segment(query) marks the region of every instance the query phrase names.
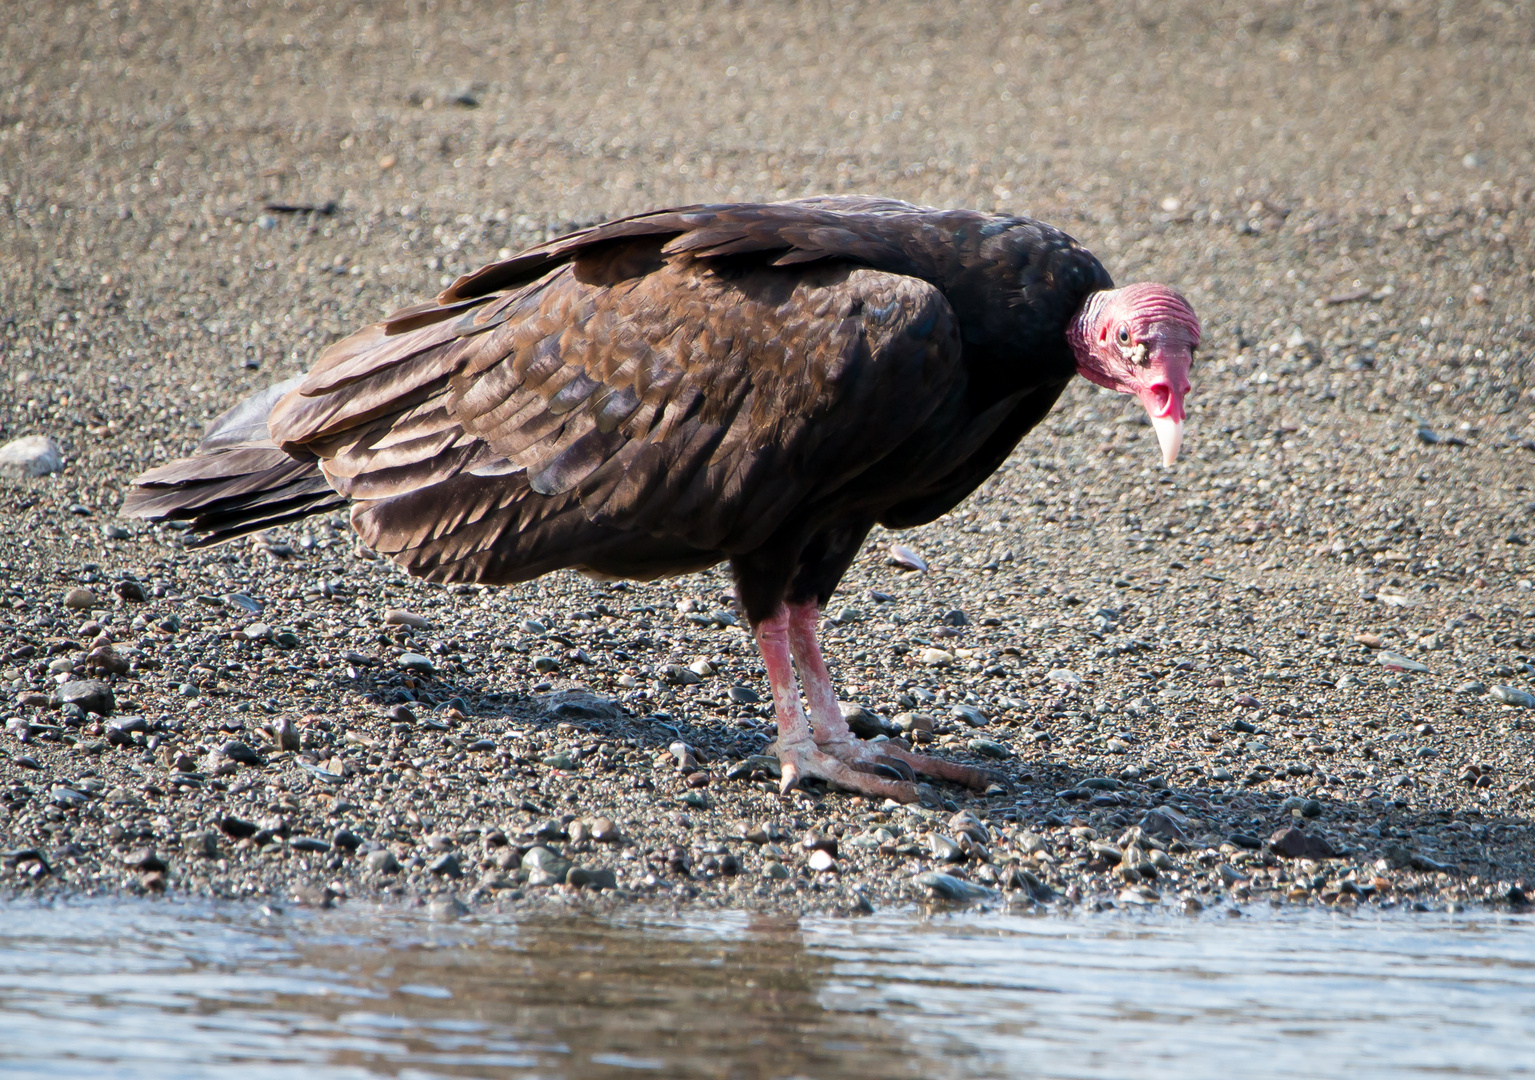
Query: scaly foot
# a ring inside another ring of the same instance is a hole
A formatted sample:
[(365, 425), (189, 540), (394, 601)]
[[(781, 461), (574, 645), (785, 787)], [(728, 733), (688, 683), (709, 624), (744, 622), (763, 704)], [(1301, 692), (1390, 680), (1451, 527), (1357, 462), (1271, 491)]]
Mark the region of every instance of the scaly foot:
[(913, 780), (918, 773), (984, 791), (991, 784), (1005, 784), (1005, 778), (996, 772), (907, 751), (884, 742), (864, 742), (852, 737), (844, 740), (828, 740), (820, 743), (820, 749), (857, 768), (877, 771), (883, 775)]
[(808, 741), (777, 744), (776, 751), (782, 771), (781, 791), (786, 792), (798, 786), (806, 777), (815, 777), (841, 789), (869, 796), (892, 799), (904, 803), (919, 802), (937, 804), (937, 792), (927, 784), (916, 781), (918, 772), (982, 790), (1002, 777), (989, 771), (912, 753), (884, 745), (854, 741), (817, 745)]
[(771, 748), (777, 755), (782, 771), (781, 792), (786, 793), (802, 784), (805, 779), (814, 777), (841, 789), (866, 796), (892, 799), (903, 803), (922, 802), (928, 804), (937, 804), (937, 794), (930, 786), (914, 782), (910, 770), (903, 774), (899, 768), (862, 761), (848, 762), (807, 739), (786, 743), (781, 741)]

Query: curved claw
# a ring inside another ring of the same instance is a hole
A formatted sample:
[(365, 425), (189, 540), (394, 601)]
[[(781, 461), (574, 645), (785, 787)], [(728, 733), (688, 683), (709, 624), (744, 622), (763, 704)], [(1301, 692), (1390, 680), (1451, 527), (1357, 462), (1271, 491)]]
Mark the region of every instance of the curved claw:
[(848, 760), (813, 745), (780, 743), (778, 749), (782, 772), (780, 791), (785, 794), (802, 784), (809, 777), (817, 777), (838, 788), (877, 798), (889, 798), (904, 803), (912, 803), (925, 798), (923, 791), (925, 787), (901, 778), (897, 769), (865, 760)]
[(909, 781), (914, 780), (914, 775), (909, 770), (904, 773), (892, 763), (888, 761), (853, 762), (850, 767), (859, 772), (895, 781)]
[(874, 760), (876, 764), (895, 773), (896, 778), (912, 782), (916, 782), (916, 773), (905, 761), (886, 755), (881, 755)]

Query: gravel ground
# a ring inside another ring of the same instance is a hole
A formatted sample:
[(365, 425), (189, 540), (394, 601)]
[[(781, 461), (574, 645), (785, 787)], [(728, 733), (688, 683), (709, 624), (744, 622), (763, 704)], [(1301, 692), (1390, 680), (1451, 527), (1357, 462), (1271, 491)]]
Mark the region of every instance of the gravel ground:
[[(19, 9), (0, 33), (0, 442), (46, 434), (64, 451), (62, 472), (0, 482), (0, 850), (0, 893), (158, 892), (268, 897), (392, 896), (453, 905), (680, 903), (836, 911), (968, 894), (1015, 904), (1521, 904), (1534, 882), (1531, 660), (1535, 306), (1534, 22), (1505, 4), (1112, 4), (797, 6), (417, 4), (337, 13), (335, 6), (125, 3)], [(947, 788), (942, 809), (883, 807), (835, 792), (779, 796), (759, 752), (772, 735), (763, 673), (719, 571), (655, 585), (600, 585), (563, 573), (514, 590), (440, 589), (407, 580), (330, 520), (206, 553), (115, 514), (129, 476), (192, 447), (206, 418), (306, 364), (325, 343), (490, 258), (584, 222), (668, 204), (859, 190), (947, 206), (1011, 207), (1062, 225), (1098, 253), (1119, 280), (1160, 279), (1182, 287), (1206, 321), (1184, 460), (1164, 473), (1137, 404), (1080, 383), (978, 495), (933, 527), (873, 537), (833, 604), (826, 631), (835, 676), (868, 728), (1002, 768), (1011, 784), (981, 796)], [(892, 543), (918, 551), (927, 573), (893, 564)]]

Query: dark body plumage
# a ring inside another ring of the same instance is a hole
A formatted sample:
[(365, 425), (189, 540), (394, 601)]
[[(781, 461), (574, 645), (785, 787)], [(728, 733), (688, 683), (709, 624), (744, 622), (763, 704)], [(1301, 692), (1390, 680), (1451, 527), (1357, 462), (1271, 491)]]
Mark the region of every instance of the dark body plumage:
[(143, 517), (189, 519), (208, 544), (352, 503), (354, 525), (365, 542), (418, 575), (442, 582), (511, 583), (567, 566), (606, 576), (648, 579), (731, 562), (748, 615), (759, 622), (785, 601), (826, 600), (875, 523), (901, 528), (933, 520), (974, 490), (1048, 411), (1076, 370), (1065, 327), (1088, 293), (1112, 286), (1103, 266), (1065, 234), (1035, 221), (858, 197), (830, 197), (775, 204), (707, 206), (657, 212), (581, 230), (460, 278), (433, 303), (407, 309), (330, 347), (306, 375), (256, 396), (216, 421), (196, 455), (141, 476), (124, 509)]

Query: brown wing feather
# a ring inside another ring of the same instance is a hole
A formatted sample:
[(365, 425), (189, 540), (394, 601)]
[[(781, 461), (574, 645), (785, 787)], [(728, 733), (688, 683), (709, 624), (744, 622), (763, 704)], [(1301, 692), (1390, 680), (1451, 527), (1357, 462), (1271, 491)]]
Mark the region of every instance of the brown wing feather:
[[(875, 463), (937, 407), (958, 369), (960, 346), (953, 312), (935, 287), (912, 277), (857, 267), (858, 257), (892, 242), (873, 227), (850, 226), (833, 203), (758, 207), (681, 208), (583, 230), (460, 280), (432, 305), (409, 308), (335, 345), (272, 408), (261, 433), (293, 458), (315, 459), (336, 496), (354, 500), (354, 522), (366, 541), (417, 572), (445, 580), (519, 581), (560, 565), (621, 572), (704, 565), (768, 537), (795, 508), (825, 498)], [(776, 252), (821, 263), (789, 269), (714, 261), (719, 257)], [(229, 477), (220, 482), (223, 507), (262, 497), (261, 483)], [(917, 212), (904, 204), (859, 205), (870, 217)], [(320, 479), (311, 467), (291, 496), (309, 498)], [(181, 485), (183, 513), (204, 500)]]
[[(668, 254), (691, 252), (701, 257), (719, 257), (750, 252), (790, 251), (789, 262), (847, 258), (905, 275), (915, 271), (914, 254), (902, 230), (890, 230), (891, 218), (905, 217), (915, 223), (932, 209), (894, 200), (854, 195), (828, 196), (770, 204), (695, 205), (650, 212), (578, 230), (462, 276), (437, 297), (440, 304), (453, 305), (531, 282), (562, 262), (601, 258), (616, 244), (641, 238), (673, 237), (662, 250)], [(577, 277), (585, 277), (578, 265)]]

